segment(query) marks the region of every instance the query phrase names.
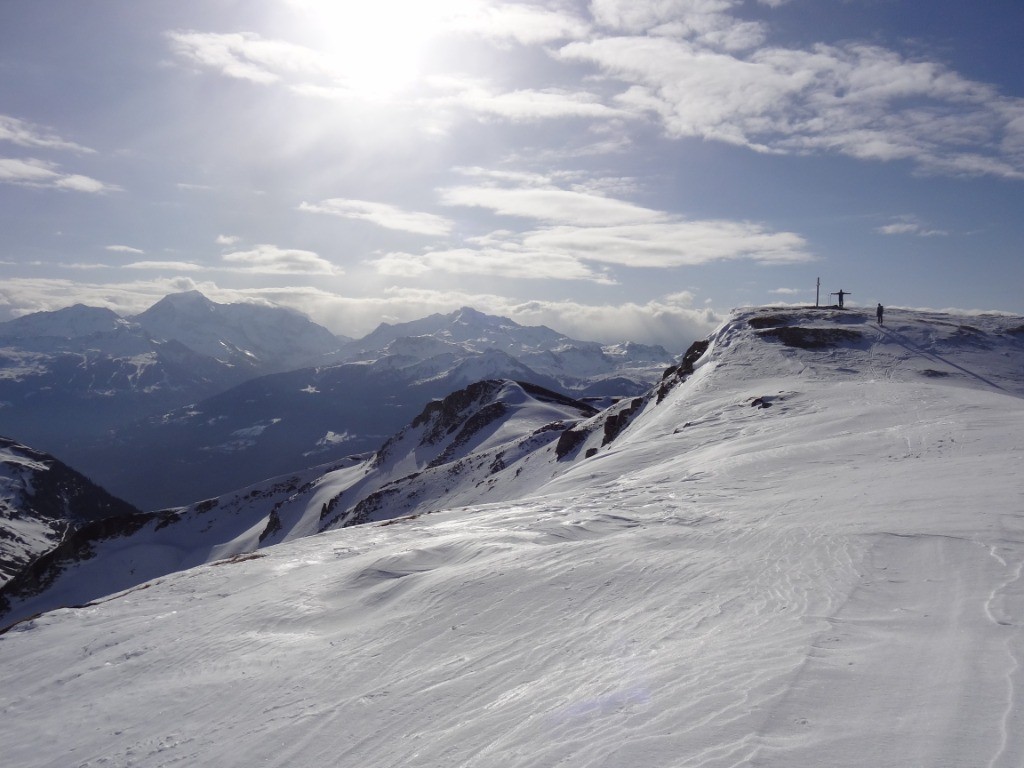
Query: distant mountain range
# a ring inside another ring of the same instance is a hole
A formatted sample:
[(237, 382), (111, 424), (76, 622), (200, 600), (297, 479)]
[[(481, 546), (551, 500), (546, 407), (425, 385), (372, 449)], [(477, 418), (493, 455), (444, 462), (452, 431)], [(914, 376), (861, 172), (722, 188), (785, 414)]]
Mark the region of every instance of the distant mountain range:
[(528, 327), (467, 308), (402, 324), (384, 324), (359, 341), (337, 336), (290, 310), (262, 305), (214, 303), (197, 291), (169, 295), (138, 316), (122, 318), (109, 310), (78, 305), (53, 312), (40, 312), (0, 324), (0, 432), (68, 461), (104, 487), (146, 510), (182, 505), (309, 465), (371, 451), (413, 417), (426, 403), (483, 378), (526, 381), (577, 398), (612, 398), (635, 395), (645, 390), (674, 359), (665, 349), (627, 342), (607, 346), (572, 339), (545, 327)]

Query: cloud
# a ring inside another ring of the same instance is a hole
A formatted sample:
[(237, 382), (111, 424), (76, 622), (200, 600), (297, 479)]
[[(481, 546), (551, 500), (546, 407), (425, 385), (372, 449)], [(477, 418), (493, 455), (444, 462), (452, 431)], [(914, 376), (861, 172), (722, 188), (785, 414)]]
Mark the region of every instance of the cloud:
[(325, 55), (307, 47), (279, 40), (267, 40), (254, 33), (213, 33), (193, 31), (171, 31), (166, 34), (173, 50), (179, 57), (199, 67), (214, 70), (225, 76), (266, 85), (281, 82), (291, 76), (337, 77)]
[[(490, 210), (499, 215), (531, 219), (543, 225), (526, 231), (497, 230), (484, 237), (467, 240), (467, 245), (477, 245), (487, 264), (501, 255), (532, 254), (536, 260), (557, 260), (561, 266), (558, 271), (568, 279), (611, 281), (612, 276), (589, 267), (574, 272), (564, 267), (569, 263), (597, 262), (631, 267), (664, 268), (698, 265), (722, 260), (743, 259), (768, 264), (807, 262), (814, 259), (802, 237), (793, 232), (776, 232), (757, 222), (722, 220), (694, 220), (641, 206), (596, 192), (604, 186), (599, 179), (566, 190), (528, 178), (526, 186), (486, 184), (455, 187), (438, 191), (442, 203), (452, 206), (472, 206)], [(623, 180), (610, 180), (608, 187), (623, 186)], [(420, 263), (437, 263), (432, 258)]]
[[(672, 138), (698, 137), (742, 146), (761, 152), (786, 153), (836, 152), (860, 159), (878, 161), (908, 160), (923, 172), (1024, 178), (1024, 100), (1000, 96), (994, 87), (963, 78), (940, 63), (907, 59), (883, 47), (860, 43), (836, 45), (818, 44), (806, 50), (761, 45), (743, 23), (725, 13), (733, 2), (681, 2), (626, 4), (622, 2), (597, 3), (606, 22), (631, 34), (599, 37), (562, 46), (557, 53), (564, 62), (592, 64), (622, 86), (615, 98), (620, 107), (657, 120)], [(659, 29), (661, 34), (640, 34), (639, 30), (664, 19), (671, 7), (690, 8), (682, 23)], [(709, 25), (694, 8), (701, 5), (711, 6), (719, 43), (708, 39)], [(740, 39), (757, 47), (743, 54)], [(722, 44), (735, 31), (735, 43)]]
[[(425, 131), (444, 132), (456, 115), (491, 118), (520, 123), (580, 118), (598, 126), (652, 120), (670, 139), (699, 138), (779, 154), (834, 153), (873, 162), (906, 161), (923, 173), (1024, 179), (1024, 99), (1002, 96), (994, 86), (966, 79), (939, 62), (909, 58), (881, 46), (858, 42), (792, 47), (769, 44), (769, 24), (741, 19), (742, 0), (590, 0), (588, 17), (572, 12), (570, 2), (546, 8), (536, 4), (466, 0), (415, 11), (416, 30), (402, 29), (415, 38), (473, 37), (489, 43), (531, 46), (564, 66), (562, 72), (547, 72), (543, 85), (530, 82), (496, 85), (459, 73), (416, 70), (419, 98), (400, 104), (422, 116), (406, 123)], [(372, 77), (358, 74), (343, 50), (321, 50), (248, 32), (221, 33), (179, 30), (166, 35), (177, 58), (205, 71), (321, 98), (380, 97), (386, 89), (367, 89)], [(302, 2), (301, 8), (337, 25), (351, 22), (346, 12), (319, 2)], [(393, 24), (387, 4), (369, 16), (377, 33)], [(585, 88), (558, 83), (562, 73), (578, 81), (581, 67), (592, 69)], [(399, 50), (372, 52), (382, 71)], [(762, 6), (779, 7), (787, 0), (758, 0)], [(524, 66), (525, 78), (536, 71)]]
[(121, 190), (115, 185), (111, 185), (83, 175), (62, 173), (56, 164), (32, 158), (25, 159), (7, 158), (0, 158), (0, 182), (21, 186), (58, 189), (90, 193), (103, 193)]
[(122, 268), (144, 271), (189, 273), (210, 272), (221, 272), (244, 274), (299, 275), (338, 275), (344, 272), (312, 251), (293, 249), (283, 249), (273, 245), (261, 244), (250, 250), (233, 252), (222, 255), (222, 264), (206, 264), (177, 260), (151, 260), (137, 261), (125, 264)]
[(484, 185), (449, 187), (439, 191), (440, 200), (444, 205), (485, 208), (500, 215), (534, 219), (542, 221), (583, 226), (591, 225), (624, 224), (659, 221), (666, 219), (666, 214), (638, 206), (629, 202), (600, 195), (587, 190), (569, 190), (548, 186), (504, 187)]
[(451, 220), (429, 213), (405, 211), (390, 204), (340, 198), (330, 198), (317, 203), (304, 202), (299, 206), (299, 210), (336, 216), (350, 219), (367, 221), (385, 228), (433, 236), (445, 236), (452, 231), (454, 224)]
[[(631, 179), (581, 179), (577, 174), (553, 172), (545, 174), (468, 167), (457, 170), (480, 183), (437, 190), (442, 205), (481, 208), (500, 216), (531, 220), (532, 226), (522, 229), (496, 228), (484, 234), (466, 237), (455, 247), (425, 250), (421, 253), (389, 252), (365, 262), (382, 275), (411, 279), (433, 272), (461, 275), (481, 275), (500, 278), (581, 281), (610, 285), (620, 282), (608, 265), (633, 268), (666, 269), (740, 259), (765, 264), (791, 264), (815, 260), (804, 239), (796, 233), (774, 231), (756, 222), (721, 220), (694, 220), (645, 207), (605, 194), (601, 190), (631, 190), (634, 183)], [(573, 182), (571, 190), (555, 186), (554, 181)]]
[[(383, 84), (373, 92), (367, 92), (367, 86), (375, 80), (370, 74), (358, 74), (352, 68), (374, 66), (374, 62), (344, 63), (344, 56), (335, 56), (287, 41), (267, 39), (251, 32), (217, 33), (191, 31), (174, 31), (166, 34), (172, 49), (179, 58), (195, 66), (228, 77), (264, 85), (286, 87), (296, 93), (313, 98), (340, 100), (354, 97), (379, 99), (388, 94)], [(473, 113), (498, 117), (520, 122), (565, 118), (609, 119), (615, 117), (629, 117), (630, 113), (602, 102), (600, 97), (591, 93), (560, 88), (496, 90), (477, 80), (464, 77), (423, 75), (434, 94), (420, 98), (417, 104), (422, 111), (428, 112), (456, 108)], [(515, 39), (526, 44), (538, 44), (553, 40), (575, 39), (582, 36), (588, 25), (577, 18), (538, 8), (509, 4), (478, 4), (478, 12), (453, 16), (438, 27), (492, 39)]]
[(125, 245), (107, 245), (104, 250), (114, 252), (141, 255), (145, 253), (143, 250)]
[(0, 115), (0, 141), (8, 141), (20, 146), (34, 148), (41, 148), (82, 153), (94, 153), (92, 149), (63, 139), (50, 130), (7, 115)]
[(612, 343), (630, 340), (663, 345), (671, 354), (682, 354), (693, 341), (706, 337), (724, 321), (724, 316), (710, 307), (693, 308), (689, 294), (676, 294), (641, 303), (627, 302), (620, 304), (588, 304), (573, 301), (555, 302), (532, 301), (513, 306), (509, 312), (511, 318), (524, 325), (546, 325), (574, 338)]
[(478, 81), (452, 78), (432, 78), (427, 81), (442, 94), (424, 101), (429, 108), (456, 107), (475, 113), (500, 117), (516, 122), (532, 122), (544, 120), (572, 118), (603, 119), (632, 117), (629, 111), (606, 105), (597, 94), (560, 88), (534, 89), (527, 88), (504, 92), (497, 92)]
[(561, 40), (583, 38), (590, 32), (589, 24), (583, 19), (573, 14), (533, 5), (505, 2), (466, 2), (461, 9), (442, 22), (446, 30), (494, 40), (511, 40), (524, 45), (538, 45)]
[(237, 265), (237, 271), (258, 274), (306, 274), (333, 275), (342, 274), (341, 270), (312, 251), (279, 248), (275, 245), (261, 244), (250, 250), (232, 252), (222, 256), (222, 260), (230, 265)]
[(579, 280), (612, 285), (614, 280), (603, 271), (592, 267), (570, 254), (531, 249), (512, 239), (499, 243), (500, 248), (481, 245), (435, 251), (417, 255), (406, 253), (390, 253), (368, 261), (378, 272), (385, 275), (409, 278), (433, 271), (462, 275), (483, 275), (502, 278), (556, 280)]
[(597, 24), (616, 33), (679, 37), (698, 41), (704, 46), (729, 50), (743, 50), (751, 48), (763, 42), (766, 32), (765, 26), (757, 22), (740, 21), (727, 12), (739, 4), (733, 0), (591, 0), (591, 11)]
[(876, 228), (876, 232), (886, 235), (912, 235), (920, 237), (949, 236), (949, 231), (932, 228), (913, 215), (901, 215), (889, 224)]
[(218, 245), (229, 246), (237, 244), (241, 239), (240, 237), (231, 235), (218, 235), (215, 241)]
[(144, 261), (134, 262), (124, 265), (124, 268), (142, 270), (150, 270), (166, 272), (194, 272), (207, 270), (208, 268), (192, 262), (174, 261)]
[(565, 226), (533, 231), (522, 236), (522, 243), (527, 247), (554, 253), (576, 254), (582, 259), (632, 267), (663, 268), (700, 265), (717, 261), (743, 259), (766, 264), (800, 263), (813, 261), (814, 257), (807, 249), (807, 243), (800, 235), (790, 232), (773, 232), (761, 224), (743, 221), (674, 219), (669, 221), (640, 224), (583, 227)]
[(52, 184), (54, 180), (60, 178), (60, 174), (54, 170), (53, 164), (38, 160), (30, 159), (0, 158), (0, 182), (38, 186), (44, 186)]
[(113, 190), (115, 188), (95, 179), (85, 176), (77, 174), (63, 175), (54, 181), (53, 185), (57, 188), (89, 193), (100, 193)]

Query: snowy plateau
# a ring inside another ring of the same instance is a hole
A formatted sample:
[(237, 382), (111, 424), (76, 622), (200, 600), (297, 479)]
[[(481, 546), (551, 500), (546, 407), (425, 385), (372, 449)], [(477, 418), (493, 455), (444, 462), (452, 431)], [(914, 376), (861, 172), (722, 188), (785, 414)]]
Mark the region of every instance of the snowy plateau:
[[(428, 407), (372, 455), (320, 467), (152, 518), (128, 535), (98, 539), (55, 569), (38, 593), (14, 601), (27, 616), (0, 634), (0, 741), (4, 766), (272, 766), (677, 768), (1020, 767), (1024, 753), (1024, 317), (890, 310), (882, 327), (864, 310), (758, 308), (738, 311), (649, 390), (596, 412), (562, 395), (509, 381), (480, 381)], [(134, 568), (137, 583), (75, 604), (86, 591)], [(43, 471), (41, 459), (18, 453), (23, 473)]]

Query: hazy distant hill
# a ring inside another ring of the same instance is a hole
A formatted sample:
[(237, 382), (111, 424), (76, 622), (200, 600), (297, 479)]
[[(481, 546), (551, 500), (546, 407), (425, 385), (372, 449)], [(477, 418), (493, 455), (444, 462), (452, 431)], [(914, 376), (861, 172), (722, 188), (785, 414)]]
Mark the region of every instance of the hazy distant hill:
[[(78, 305), (51, 312), (39, 312), (0, 324), (0, 433), (56, 454), (103, 481), (107, 473), (93, 461), (94, 451), (107, 445), (113, 430), (222, 392), (255, 376), (318, 362), (346, 341), (288, 310), (264, 306), (215, 304), (195, 291), (168, 296), (140, 315), (125, 319), (106, 309)], [(142, 455), (133, 458), (136, 463), (147, 460)]]
[[(618, 344), (606, 345), (573, 339), (544, 326), (523, 326), (507, 318), (490, 315), (465, 307), (448, 314), (435, 314), (415, 321), (398, 324), (383, 324), (367, 336), (343, 346), (342, 355), (351, 360), (374, 360), (387, 355), (410, 361), (422, 361), (444, 355), (456, 357), (493, 350), (502, 352), (516, 359), (533, 371), (557, 381), (562, 389), (577, 393), (592, 389), (602, 394), (631, 395), (643, 391), (675, 358), (662, 347), (645, 345), (625, 340)], [(680, 339), (679, 349), (684, 349), (693, 339)]]
[(167, 296), (145, 311), (129, 319), (147, 331), (153, 338), (178, 340), (194, 351), (246, 371), (252, 376), (295, 369), (319, 364), (327, 360), (349, 339), (338, 336), (296, 312), (280, 307), (241, 303), (219, 304), (211, 301), (197, 290)]

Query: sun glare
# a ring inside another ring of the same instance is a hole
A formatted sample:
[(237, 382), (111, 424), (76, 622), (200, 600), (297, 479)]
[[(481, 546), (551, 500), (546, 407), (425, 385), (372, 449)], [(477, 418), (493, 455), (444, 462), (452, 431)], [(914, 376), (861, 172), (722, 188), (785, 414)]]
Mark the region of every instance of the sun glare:
[(472, 0), (365, 0), (360, 2), (329, 0), (292, 0), (303, 17), (307, 33), (330, 64), (342, 87), (368, 97), (393, 95), (413, 88), (423, 73), (431, 42), (448, 27), (454, 19), (471, 11)]

